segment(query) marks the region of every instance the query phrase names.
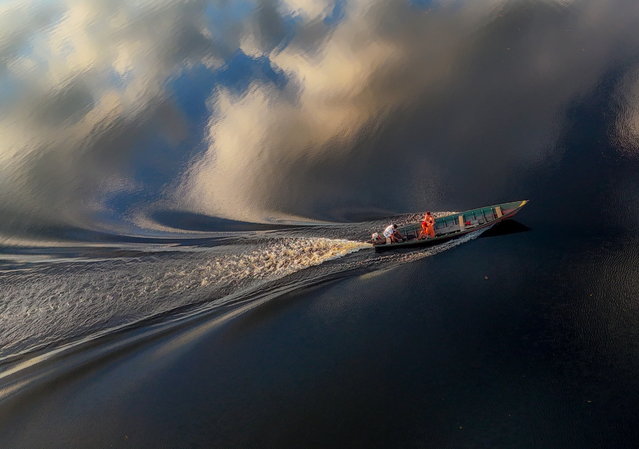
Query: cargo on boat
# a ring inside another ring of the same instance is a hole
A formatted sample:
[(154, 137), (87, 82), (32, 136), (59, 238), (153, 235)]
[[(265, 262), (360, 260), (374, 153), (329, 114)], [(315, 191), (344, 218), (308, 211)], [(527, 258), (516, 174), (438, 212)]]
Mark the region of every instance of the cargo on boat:
[(416, 222), (396, 228), (405, 237), (404, 241), (392, 243), (379, 242), (373, 244), (376, 251), (381, 251), (422, 246), (430, 246), (448, 241), (466, 234), (482, 229), (486, 230), (498, 222), (511, 218), (529, 201), (523, 200), (474, 209), (442, 217), (435, 218), (435, 238), (420, 238), (421, 222)]

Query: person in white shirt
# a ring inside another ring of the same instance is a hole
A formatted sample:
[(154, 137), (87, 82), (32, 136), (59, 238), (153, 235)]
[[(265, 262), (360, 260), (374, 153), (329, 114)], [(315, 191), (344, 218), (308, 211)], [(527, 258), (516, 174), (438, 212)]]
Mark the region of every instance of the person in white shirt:
[(399, 231), (397, 229), (397, 225), (395, 224), (389, 224), (391, 225), (387, 226), (383, 232), (383, 235), (386, 239), (386, 243), (388, 244), (396, 242), (400, 242), (403, 241), (403, 237)]

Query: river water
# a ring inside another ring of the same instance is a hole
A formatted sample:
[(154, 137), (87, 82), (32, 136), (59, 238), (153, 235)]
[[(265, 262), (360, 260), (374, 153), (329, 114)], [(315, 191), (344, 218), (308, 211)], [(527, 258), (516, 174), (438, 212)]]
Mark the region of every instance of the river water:
[[(0, 7), (0, 441), (1, 447), (415, 447), (456, 448), (637, 447), (639, 410), (639, 265), (639, 40), (635, 31), (639, 10), (630, 0), (464, 1), (279, 1), (79, 2), (8, 1)], [(441, 214), (524, 198), (531, 201), (514, 220), (430, 249), (376, 254), (365, 240), (391, 222), (410, 222), (427, 208)]]

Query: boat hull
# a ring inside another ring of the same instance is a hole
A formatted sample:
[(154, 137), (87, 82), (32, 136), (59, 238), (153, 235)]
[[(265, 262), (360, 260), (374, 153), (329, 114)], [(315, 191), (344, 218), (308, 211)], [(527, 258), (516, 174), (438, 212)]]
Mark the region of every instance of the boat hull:
[(523, 200), (484, 207), (450, 215), (445, 217), (440, 217), (435, 220), (436, 237), (419, 239), (418, 234), (421, 227), (420, 223), (414, 223), (398, 228), (401, 234), (409, 237), (408, 241), (388, 244), (384, 243), (374, 244), (374, 248), (377, 252), (407, 248), (426, 247), (435, 245), (455, 239), (467, 234), (481, 230), (486, 230), (498, 223), (513, 217), (527, 204), (528, 200)]

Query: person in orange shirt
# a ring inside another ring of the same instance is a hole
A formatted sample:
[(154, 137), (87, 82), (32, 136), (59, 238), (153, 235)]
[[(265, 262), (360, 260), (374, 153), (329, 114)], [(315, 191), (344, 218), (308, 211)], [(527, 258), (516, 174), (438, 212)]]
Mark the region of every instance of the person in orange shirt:
[(421, 223), (421, 230), (419, 236), (420, 239), (427, 238), (435, 238), (436, 235), (435, 230), (435, 220), (430, 211), (428, 211), (424, 216), (423, 220)]

